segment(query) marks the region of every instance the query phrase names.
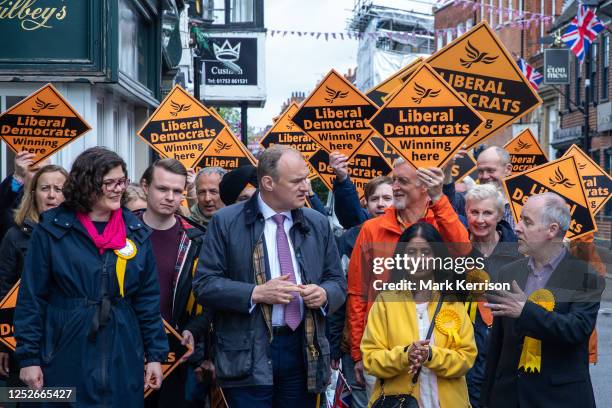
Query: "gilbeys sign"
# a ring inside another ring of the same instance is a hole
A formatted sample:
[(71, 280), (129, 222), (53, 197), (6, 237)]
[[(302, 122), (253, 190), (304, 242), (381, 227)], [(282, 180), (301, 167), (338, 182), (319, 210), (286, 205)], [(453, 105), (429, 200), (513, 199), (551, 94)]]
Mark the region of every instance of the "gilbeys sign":
[(81, 78), (86, 77), (90, 79), (97, 77), (102, 81), (109, 79), (112, 71), (104, 68), (110, 63), (103, 59), (105, 53), (110, 46), (109, 13), (105, 2), (68, 0), (0, 0), (0, 75), (10, 77), (27, 74), (36, 75), (77, 75)]

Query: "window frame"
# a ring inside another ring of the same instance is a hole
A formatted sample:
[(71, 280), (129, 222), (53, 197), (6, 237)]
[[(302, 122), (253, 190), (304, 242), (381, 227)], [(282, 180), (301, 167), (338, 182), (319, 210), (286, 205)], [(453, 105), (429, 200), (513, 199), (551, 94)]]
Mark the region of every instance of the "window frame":
[(575, 56), (574, 73), (574, 104), (577, 106), (581, 106), (583, 100), (581, 96), (581, 86), (580, 86), (582, 78), (581, 65), (579, 60)]
[[(146, 72), (143, 78), (139, 78), (140, 73), (137, 71), (135, 77), (121, 69), (121, 53), (117, 49), (116, 66), (117, 78), (120, 85), (134, 93), (141, 96), (146, 99), (153, 98), (152, 101), (159, 99), (160, 95), (161, 77), (158, 78), (158, 69), (161, 69), (161, 43), (156, 42), (156, 38), (161, 35), (161, 25), (158, 21), (155, 12), (149, 8), (149, 2), (142, 0), (119, 0), (116, 4), (118, 14), (121, 7), (120, 3), (124, 3), (129, 8), (139, 17), (143, 30), (139, 32), (137, 26), (137, 34), (143, 42), (142, 51), (145, 53), (146, 63), (142, 65), (146, 68)], [(120, 27), (117, 26), (117, 42), (119, 48), (120, 46)], [(136, 53), (140, 52), (136, 43)], [(136, 70), (140, 69), (137, 63)]]
[(589, 68), (587, 74), (590, 81), (590, 94), (589, 96), (591, 105), (596, 105), (598, 102), (597, 98), (599, 93), (597, 90), (598, 86), (597, 77), (597, 65), (598, 61), (597, 59), (598, 43), (594, 41), (591, 45), (589, 52), (591, 53), (589, 61)]
[[(231, 12), (231, 0), (224, 0), (224, 23), (220, 24), (216, 24), (211, 20), (206, 19), (203, 25), (207, 28), (212, 30), (237, 29), (264, 29), (263, 0), (252, 0), (253, 4), (253, 22), (240, 22), (234, 23), (230, 22)], [(203, 5), (203, 11), (207, 7)], [(214, 0), (209, 1), (214, 2)], [(247, 0), (240, 0), (245, 1)]]
[(609, 101), (609, 80), (608, 76), (609, 72), (609, 64), (610, 42), (610, 37), (607, 33), (602, 36), (600, 51), (601, 70), (600, 81), (601, 91), (599, 96), (601, 101)]

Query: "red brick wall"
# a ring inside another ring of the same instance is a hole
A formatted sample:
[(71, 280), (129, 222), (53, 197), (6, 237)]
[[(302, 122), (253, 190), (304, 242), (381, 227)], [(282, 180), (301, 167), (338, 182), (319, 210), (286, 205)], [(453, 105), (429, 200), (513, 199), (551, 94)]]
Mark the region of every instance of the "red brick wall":
[(434, 30), (450, 28), (450, 27), (455, 28), (461, 23), (471, 19), (474, 24), (475, 12), (468, 8), (464, 8), (460, 6), (455, 6), (451, 4), (435, 11), (434, 26)]
[[(456, 28), (458, 24), (472, 18), (473, 26), (484, 19), (495, 29), (500, 23), (500, 15), (496, 9), (493, 13), (493, 20), (489, 22), (490, 14), (486, 7), (483, 17), (480, 5), (474, 10), (470, 7), (464, 8), (462, 4), (455, 5), (453, 3), (434, 11), (434, 26), (435, 30), (450, 28)], [(527, 59), (541, 52), (538, 40), (541, 36), (540, 23), (536, 24), (514, 27), (504, 24), (496, 31), (501, 40), (509, 51), (517, 55), (521, 55), (521, 32), (523, 32), (523, 56)], [(544, 14), (552, 16), (553, 2), (555, 3), (555, 14), (559, 15), (561, 11), (563, 0), (544, 0)], [(542, 13), (541, 6), (541, 0), (524, 0), (524, 12)], [(504, 12), (502, 16), (502, 23), (518, 20), (518, 14), (519, 0), (512, 0), (512, 7), (514, 11), (511, 20)], [(499, 8), (499, 0), (492, 0), (492, 5)], [(509, 1), (503, 0), (502, 4), (504, 8), (508, 8)], [(481, 1), (486, 5), (490, 4), (490, 0), (478, 0), (479, 5)], [(547, 29), (545, 25), (545, 36)]]
[[(519, 0), (512, 0), (513, 15), (510, 19), (505, 12), (502, 16), (502, 25), (500, 25), (500, 15), (496, 9), (493, 14), (493, 20), (489, 22), (490, 14), (486, 7), (484, 16), (481, 15), (480, 1), (475, 11), (470, 7), (464, 8), (461, 4), (455, 5), (451, 4), (434, 11), (434, 24), (435, 30), (451, 28), (456, 28), (458, 24), (463, 23), (468, 19), (472, 19), (472, 25), (476, 24), (484, 19), (495, 29), (499, 26), (496, 32), (504, 45), (514, 57), (520, 56), (522, 50), (524, 58), (537, 68), (541, 67), (542, 63), (539, 40), (541, 36), (540, 23), (515, 27), (505, 23), (518, 20), (518, 12)], [(512, 130), (510, 126), (488, 139), (486, 143), (490, 145), (503, 145), (512, 138)], [(524, 0), (524, 12), (541, 13), (541, 0)], [(553, 2), (556, 2), (555, 14), (560, 14), (563, 0), (545, 0), (544, 14), (552, 15)], [(508, 0), (503, 0), (502, 4), (504, 8), (508, 8)], [(499, 0), (493, 0), (493, 5), (499, 8)], [(523, 48), (521, 51), (521, 32), (523, 36)], [(532, 122), (530, 118), (526, 117), (523, 122)], [(490, 4), (490, 0), (481, 0), (485, 4)], [(446, 34), (444, 34), (444, 44), (446, 44)]]

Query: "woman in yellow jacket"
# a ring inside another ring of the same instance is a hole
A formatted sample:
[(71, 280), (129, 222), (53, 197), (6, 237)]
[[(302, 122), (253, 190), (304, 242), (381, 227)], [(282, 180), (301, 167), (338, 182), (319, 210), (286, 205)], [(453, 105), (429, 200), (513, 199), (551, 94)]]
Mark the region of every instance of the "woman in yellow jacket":
[[(361, 346), (365, 370), (378, 379), (370, 400), (370, 406), (381, 394), (381, 384), (380, 379), (384, 379), (384, 395), (411, 394), (417, 399), (421, 408), (455, 408), (470, 407), (465, 375), (474, 363), (477, 352), (471, 322), (462, 303), (452, 301), (457, 292), (447, 295), (436, 318), (435, 327), (430, 341), (425, 340), (430, 323), (436, 309), (440, 293), (419, 289), (419, 282), (452, 280), (453, 270), (446, 274), (426, 268), (421, 268), (412, 274), (395, 270), (396, 276), (415, 282), (416, 290), (393, 290), (380, 293), (370, 311)], [(405, 230), (400, 239), (396, 253), (410, 257), (431, 258), (448, 256), (440, 235), (434, 227), (426, 223), (418, 223)], [(422, 366), (417, 384), (412, 384), (412, 378), (418, 366)]]

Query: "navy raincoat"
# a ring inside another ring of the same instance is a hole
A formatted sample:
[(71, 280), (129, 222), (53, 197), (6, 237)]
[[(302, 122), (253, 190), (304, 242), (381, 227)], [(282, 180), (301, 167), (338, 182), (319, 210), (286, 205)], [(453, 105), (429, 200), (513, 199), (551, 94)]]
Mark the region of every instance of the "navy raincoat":
[(76, 386), (77, 407), (143, 407), (143, 361), (162, 362), (167, 357), (168, 345), (160, 314), (159, 289), (155, 260), (149, 238), (150, 230), (128, 210), (122, 210), (128, 239), (133, 241), (137, 249), (135, 257), (127, 261), (124, 283), (125, 297), (120, 297), (116, 271), (117, 255), (111, 250), (100, 253), (73, 211), (61, 206), (44, 213), (41, 221), (33, 232), (25, 262), (14, 321), (17, 344), (16, 355), (22, 367), (42, 366), (44, 387)]

